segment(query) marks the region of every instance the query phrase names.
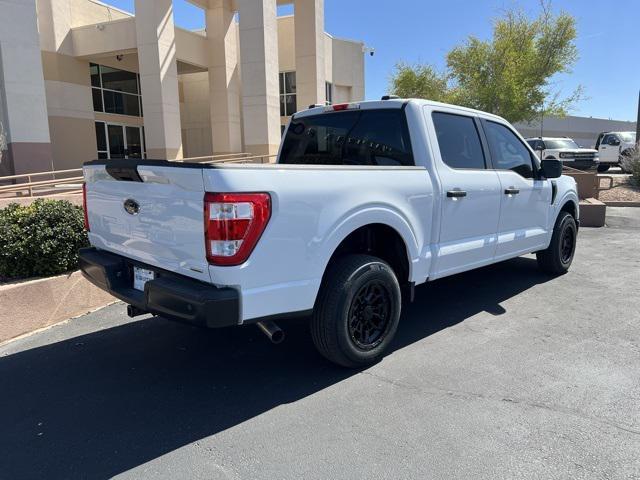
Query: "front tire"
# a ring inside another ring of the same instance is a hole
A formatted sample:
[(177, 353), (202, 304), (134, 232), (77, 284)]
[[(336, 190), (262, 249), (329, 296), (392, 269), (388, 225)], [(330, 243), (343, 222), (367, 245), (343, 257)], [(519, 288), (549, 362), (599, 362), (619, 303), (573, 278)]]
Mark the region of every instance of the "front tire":
[(329, 267), (320, 289), (311, 321), (311, 331), (313, 342), (320, 353), (330, 361), (344, 367), (357, 368), (375, 363), (380, 360), (396, 332), (401, 310), (401, 291), (396, 275), (388, 264), (379, 258), (367, 255), (345, 255), (338, 259)]
[(552, 275), (560, 275), (567, 272), (572, 262), (575, 251), (577, 236), (577, 225), (573, 216), (567, 212), (561, 212), (555, 224), (550, 245), (547, 249), (536, 253), (538, 264), (543, 271)]
[(604, 165), (600, 164), (602, 165), (598, 165), (597, 170), (600, 174), (601, 173), (608, 171), (610, 167), (610, 165)]

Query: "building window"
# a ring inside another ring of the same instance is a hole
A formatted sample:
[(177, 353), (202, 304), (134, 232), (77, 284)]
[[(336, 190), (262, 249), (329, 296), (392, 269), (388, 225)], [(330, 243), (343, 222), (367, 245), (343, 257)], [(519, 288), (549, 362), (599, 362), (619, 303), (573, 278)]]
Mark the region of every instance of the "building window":
[(326, 105), (332, 105), (333, 103), (333, 87), (332, 83), (328, 82), (325, 82), (325, 91)]
[(92, 63), (90, 65), (92, 92), (94, 111), (108, 113), (141, 117), (143, 116), (140, 88), (140, 82), (138, 74)]
[(296, 81), (296, 72), (282, 72), (279, 74), (280, 92), (280, 116), (292, 116), (297, 110)]

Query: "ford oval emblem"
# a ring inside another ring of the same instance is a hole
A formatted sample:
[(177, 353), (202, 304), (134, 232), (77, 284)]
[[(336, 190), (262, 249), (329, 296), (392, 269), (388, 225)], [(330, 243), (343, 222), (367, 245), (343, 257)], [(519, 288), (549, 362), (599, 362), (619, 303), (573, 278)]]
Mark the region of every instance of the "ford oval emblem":
[(127, 199), (124, 203), (124, 209), (128, 214), (133, 215), (137, 215), (139, 212), (140, 207), (138, 203), (135, 200), (131, 199)]

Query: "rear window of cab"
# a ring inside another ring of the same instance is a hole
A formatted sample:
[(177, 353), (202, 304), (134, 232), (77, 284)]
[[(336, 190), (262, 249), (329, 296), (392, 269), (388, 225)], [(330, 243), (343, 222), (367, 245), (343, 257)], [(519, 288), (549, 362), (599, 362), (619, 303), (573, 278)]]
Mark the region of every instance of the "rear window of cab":
[(325, 113), (297, 118), (293, 117), (284, 140), (279, 159), (280, 164), (334, 165), (414, 166), (414, 162), (406, 119), (403, 109), (379, 109), (377, 110), (350, 110)]

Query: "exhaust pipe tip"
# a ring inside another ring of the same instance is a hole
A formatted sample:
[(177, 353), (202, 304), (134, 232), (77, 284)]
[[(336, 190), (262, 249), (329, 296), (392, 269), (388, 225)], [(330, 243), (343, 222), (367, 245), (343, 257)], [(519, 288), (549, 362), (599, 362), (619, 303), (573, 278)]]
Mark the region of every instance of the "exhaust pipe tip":
[(265, 320), (266, 321), (257, 322), (256, 324), (261, 331), (268, 337), (273, 344), (279, 344), (283, 342), (285, 338), (285, 333), (278, 325), (271, 321)]
[(275, 344), (279, 344), (283, 342), (285, 338), (284, 330), (283, 332), (281, 329), (279, 329), (273, 333), (271, 337), (271, 341)]

